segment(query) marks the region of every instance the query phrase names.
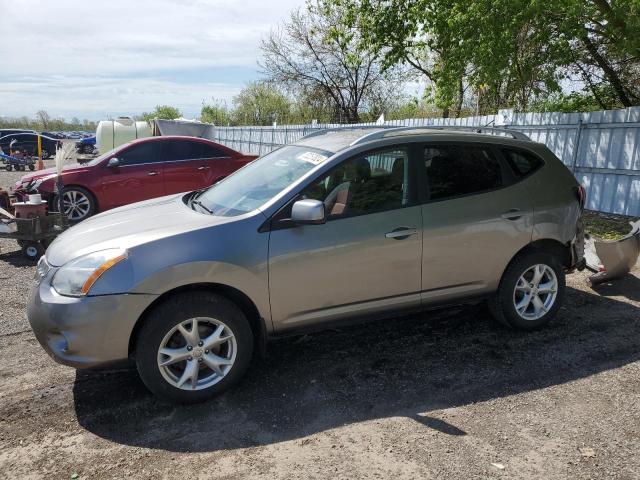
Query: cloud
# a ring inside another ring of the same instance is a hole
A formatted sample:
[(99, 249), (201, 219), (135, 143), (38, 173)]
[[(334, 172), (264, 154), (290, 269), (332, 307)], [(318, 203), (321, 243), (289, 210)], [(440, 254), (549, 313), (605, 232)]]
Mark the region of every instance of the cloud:
[(108, 115), (132, 114), (151, 109), (158, 103), (179, 106), (188, 117), (198, 113), (203, 99), (218, 98), (229, 100), (237, 93), (245, 82), (256, 78), (260, 39), (293, 9), (303, 4), (305, 0), (248, 1), (226, 0), (192, 0), (179, 2), (164, 0), (114, 0), (107, 2), (60, 0), (22, 0), (18, 2), (2, 0), (2, 38), (0, 53), (4, 71), (0, 73), (0, 115), (13, 116), (32, 115), (42, 107), (55, 116), (101, 119)]

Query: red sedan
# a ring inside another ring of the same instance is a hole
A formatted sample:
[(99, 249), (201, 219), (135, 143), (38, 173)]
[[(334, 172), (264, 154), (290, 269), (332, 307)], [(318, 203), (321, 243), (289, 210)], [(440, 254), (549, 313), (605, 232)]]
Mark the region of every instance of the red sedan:
[[(63, 170), (62, 176), (64, 185), (63, 196), (65, 212), (73, 222), (77, 222), (99, 212), (132, 203), (166, 195), (200, 189), (211, 185), (253, 160), (256, 156), (243, 154), (211, 141), (193, 137), (171, 136), (161, 136), (135, 140), (108, 152), (85, 164), (68, 165)], [(26, 175), (13, 187), (19, 199), (30, 193), (39, 193), (49, 202), (52, 209), (57, 211), (55, 196), (56, 171), (52, 168)]]

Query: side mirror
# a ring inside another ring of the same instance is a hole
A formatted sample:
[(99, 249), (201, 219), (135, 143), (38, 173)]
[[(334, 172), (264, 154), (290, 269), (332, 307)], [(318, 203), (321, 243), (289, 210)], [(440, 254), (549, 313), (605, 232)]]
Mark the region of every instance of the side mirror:
[(326, 219), (324, 203), (320, 201), (311, 199), (306, 199), (302, 200), (298, 200), (293, 204), (292, 209), (291, 219), (294, 223), (303, 225), (324, 224)]
[(117, 157), (113, 157), (108, 161), (107, 166), (111, 168), (115, 168), (120, 166), (120, 161)]

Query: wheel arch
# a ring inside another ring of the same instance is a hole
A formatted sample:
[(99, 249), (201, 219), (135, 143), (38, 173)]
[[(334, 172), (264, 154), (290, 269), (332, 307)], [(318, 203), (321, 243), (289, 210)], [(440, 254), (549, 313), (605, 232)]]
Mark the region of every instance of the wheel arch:
[[(63, 187), (65, 189), (76, 187), (76, 188), (80, 188), (88, 192), (92, 197), (95, 203), (95, 210), (94, 214), (100, 213), (100, 206), (98, 198), (94, 191), (90, 188), (85, 185), (74, 183), (64, 184)], [(51, 206), (55, 206), (54, 203), (57, 197), (57, 193), (55, 193), (56, 186), (54, 182), (54, 189), (53, 189), (50, 202)]]
[(151, 311), (169, 299), (179, 294), (187, 292), (202, 291), (223, 296), (238, 306), (247, 319), (254, 337), (254, 346), (259, 354), (263, 357), (266, 349), (267, 329), (264, 319), (260, 315), (258, 309), (255, 304), (246, 294), (235, 288), (227, 285), (216, 283), (195, 283), (177, 287), (163, 293), (150, 304), (142, 313), (134, 325), (129, 340), (128, 351), (129, 357), (134, 353), (136, 341), (142, 327), (149, 315)]
[[(532, 252), (548, 252), (557, 256), (565, 268), (570, 268), (571, 264), (571, 250), (569, 245), (566, 245), (555, 239), (545, 238), (547, 239), (540, 239), (533, 241), (522, 248), (513, 256), (509, 263), (510, 265), (518, 256)], [(506, 271), (507, 265), (503, 272)]]

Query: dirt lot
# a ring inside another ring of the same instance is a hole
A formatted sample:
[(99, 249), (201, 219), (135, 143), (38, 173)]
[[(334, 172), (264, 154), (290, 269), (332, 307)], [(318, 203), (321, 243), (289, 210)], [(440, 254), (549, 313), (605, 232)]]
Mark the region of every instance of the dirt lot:
[[(25, 294), (34, 270), (12, 243), (0, 240), (0, 364), (0, 477), (5, 478), (601, 478), (640, 479), (640, 349), (640, 266), (620, 281), (591, 290), (585, 272), (569, 275), (566, 303), (555, 322), (543, 331), (527, 334), (508, 331), (494, 324), (483, 307), (466, 307), (277, 341), (271, 347), (267, 360), (255, 363), (239, 387), (218, 399), (198, 406), (176, 407), (160, 403), (143, 388), (134, 371), (127, 368), (81, 372), (55, 364), (38, 345), (25, 319)], [(0, 186), (11, 184), (20, 174), (0, 172)]]

